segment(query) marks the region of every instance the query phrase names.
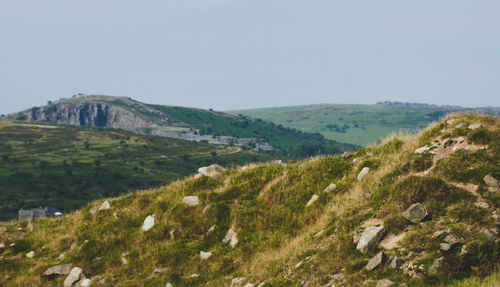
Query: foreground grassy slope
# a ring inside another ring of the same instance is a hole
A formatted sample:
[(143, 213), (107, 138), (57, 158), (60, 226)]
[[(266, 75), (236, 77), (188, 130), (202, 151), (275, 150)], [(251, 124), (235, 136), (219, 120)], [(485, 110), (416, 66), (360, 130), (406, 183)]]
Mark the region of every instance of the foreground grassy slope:
[(165, 138), (138, 135), (111, 129), (99, 130), (43, 125), (18, 124), (0, 121), (0, 220), (8, 220), (17, 217), (18, 208), (46, 205), (69, 211), (81, 207), (98, 198), (120, 195), (130, 191), (159, 186), (164, 183), (192, 174), (201, 166), (216, 163), (227, 166), (259, 161), (268, 161), (273, 158), (285, 158), (279, 156), (251, 151), (237, 147), (229, 147)]
[[(497, 234), (491, 231), (499, 227), (500, 195), (484, 182), (485, 175), (500, 179), (500, 122), (498, 118), (478, 115), (457, 115), (431, 127), (418, 136), (390, 139), (378, 146), (361, 149), (355, 153), (334, 157), (319, 157), (285, 166), (278, 164), (257, 164), (226, 171), (220, 178), (192, 177), (159, 188), (110, 199), (111, 209), (91, 213), (92, 209), (103, 201), (96, 202), (60, 219), (44, 219), (34, 223), (22, 222), (0, 224), (0, 241), (5, 247), (0, 250), (0, 279), (4, 286), (61, 286), (65, 276), (48, 278), (41, 275), (50, 266), (66, 263), (81, 267), (94, 286), (164, 286), (168, 281), (175, 286), (229, 286), (233, 278), (244, 277), (245, 284), (265, 282), (265, 286), (330, 286), (375, 286), (381, 278), (413, 286), (443, 285), (452, 286), (495, 286), (499, 280), (500, 244)], [(382, 226), (386, 229), (381, 244), (371, 244), (363, 254), (356, 247), (355, 240), (367, 226)], [(402, 216), (402, 212), (415, 203), (423, 204), (429, 213), (421, 223), (413, 224)], [(383, 249), (388, 259), (372, 271), (365, 270), (368, 260)], [(238, 241), (233, 247), (222, 241), (230, 228), (236, 232)], [(140, 229), (148, 215), (154, 215), (156, 223), (148, 232)], [(440, 246), (449, 234), (459, 240), (445, 251)], [(183, 196), (199, 196), (200, 205), (190, 206), (183, 202)], [(400, 267), (390, 268), (387, 263), (395, 255), (404, 261)], [(432, 149), (421, 154), (414, 153), (415, 149), (427, 145)], [(212, 256), (204, 261), (200, 257), (200, 251), (212, 252)], [(359, 171), (369, 166), (369, 173), (358, 180)], [(335, 189), (323, 192), (332, 183), (337, 184)], [(35, 252), (33, 258), (25, 257), (30, 250)]]
[(432, 107), (405, 107), (378, 105), (354, 105), (332, 104), (269, 108), (235, 111), (228, 112), (236, 115), (241, 114), (254, 118), (258, 118), (291, 128), (311, 133), (320, 133), (328, 139), (357, 145), (366, 146), (374, 143), (394, 133), (407, 132), (414, 132), (420, 130), (449, 113), (458, 111), (454, 108)]

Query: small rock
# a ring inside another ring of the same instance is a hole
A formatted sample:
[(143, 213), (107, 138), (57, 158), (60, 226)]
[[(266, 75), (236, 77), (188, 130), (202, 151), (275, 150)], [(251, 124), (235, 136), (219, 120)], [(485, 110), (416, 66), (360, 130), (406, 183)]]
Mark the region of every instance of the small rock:
[(472, 130), (478, 129), (483, 127), (482, 126), (480, 123), (474, 123), (472, 124), (471, 124), (467, 127)]
[(333, 191), (334, 189), (335, 191), (336, 185), (337, 184), (331, 183), (330, 185), (326, 187), (323, 191), (325, 193), (329, 193)]
[(488, 203), (480, 201), (481, 202), (476, 202), (474, 205), (480, 208), (485, 209), (489, 209), (489, 207), (490, 207)]
[(451, 231), (448, 229), (444, 229), (446, 230), (440, 230), (435, 232), (431, 235), (431, 239), (432, 237), (433, 239), (441, 236), (441, 235), (449, 233)]
[(287, 166), (288, 165), (281, 160), (276, 160), (275, 159), (274, 164), (283, 166)]
[(211, 204), (207, 204), (209, 205), (206, 205), (202, 211), (202, 214), (204, 214), (208, 211), (211, 206)]
[(366, 270), (370, 272), (371, 271), (373, 270), (383, 263), (385, 256), (384, 251), (380, 252), (372, 258), (370, 259), (368, 263), (365, 267)]
[(209, 234), (215, 230), (216, 225), (215, 224), (211, 226), (208, 230), (206, 234)]
[(109, 201), (105, 200), (100, 206), (98, 209), (98, 211), (109, 209), (110, 209), (110, 205)]
[(231, 247), (235, 247), (238, 242), (237, 235), (237, 233), (231, 228), (230, 228), (227, 233), (224, 239), (223, 238), (223, 243), (230, 243)]
[(140, 228), (144, 231), (147, 231), (151, 229), (155, 224), (155, 219), (153, 215), (148, 215), (145, 220), (144, 219), (143, 226)]
[(445, 237), (444, 241), (452, 246), (456, 244), (463, 243), (463, 240), (459, 238), (452, 234), (449, 234), (449, 235)]
[(167, 283), (165, 287), (172, 287), (174, 286), (170, 283)]
[(323, 236), (324, 230), (321, 230), (315, 234), (314, 237), (318, 238), (321, 237), (322, 234)]
[(199, 203), (199, 197), (197, 196), (187, 196), (182, 199), (183, 203), (184, 203), (189, 206), (197, 206)]
[(432, 272), (434, 272), (438, 271), (443, 267), (444, 257), (440, 257), (440, 258), (435, 259), (431, 267)]
[(307, 201), (306, 207), (309, 206), (310, 206), (315, 202), (316, 202), (319, 197), (318, 195), (314, 194), (308, 202)]
[(241, 286), (246, 279), (247, 278), (242, 277), (240, 278), (236, 278), (232, 279), (231, 284), (230, 286), (232, 287), (236, 287)]
[(300, 268), (303, 264), (303, 261), (298, 262), (295, 266), (294, 265), (295, 269), (296, 269)]
[(483, 180), (488, 187), (490, 192), (495, 192), (497, 191), (499, 186), (498, 181), (497, 179), (496, 179), (492, 176), (488, 174), (489, 175), (484, 176)]
[(493, 240), (494, 239), (499, 235), (499, 231), (497, 227), (489, 229), (484, 232), (485, 234), (488, 238)]
[(390, 262), (389, 266), (394, 269), (398, 268), (404, 263), (404, 259), (401, 258), (396, 256), (393, 256)]
[(409, 220), (410, 221), (415, 224), (417, 224), (425, 218), (428, 214), (426, 209), (424, 205), (420, 203), (415, 203), (410, 206), (407, 210), (402, 213), (402, 216)]
[(165, 267), (155, 267), (154, 272), (155, 273), (163, 273), (167, 271), (169, 269)]
[(89, 287), (91, 284), (91, 280), (89, 279), (84, 279), (79, 282), (80, 283), (80, 287)]
[(51, 267), (46, 270), (43, 275), (45, 276), (60, 275), (66, 275), (70, 273), (71, 269), (71, 264), (62, 264), (64, 265), (59, 265)]
[(376, 287), (388, 287), (393, 285), (394, 283), (394, 282), (388, 279), (381, 279), (383, 280), (378, 280)]
[(362, 180), (363, 177), (367, 175), (370, 169), (368, 168), (370, 167), (363, 167), (363, 168), (359, 173), (357, 177), (358, 182), (359, 181)]
[(220, 178), (222, 176), (226, 169), (216, 164), (206, 167), (202, 167), (198, 169), (199, 174), (216, 179)]
[(33, 258), (35, 255), (35, 251), (31, 251), (27, 253), (26, 256), (28, 258)]
[(83, 273), (82, 269), (79, 267), (74, 267), (70, 272), (66, 279), (65, 279), (63, 284), (64, 286), (65, 287), (72, 287), (74, 283), (80, 280)]
[(446, 243), (440, 243), (440, 248), (442, 251), (446, 251), (450, 250), (451, 247), (450, 244)]
[(212, 256), (212, 252), (208, 252), (200, 251), (200, 256), (201, 260), (205, 260), (211, 257)]
[(385, 230), (384, 226), (368, 226), (362, 234), (360, 238), (356, 248), (365, 254), (367, 251), (369, 246), (373, 243), (377, 243), (381, 239), (383, 235)]
[(421, 154), (430, 150), (430, 146), (429, 148), (426, 144), (425, 146), (418, 148), (414, 151), (414, 153), (419, 154)]

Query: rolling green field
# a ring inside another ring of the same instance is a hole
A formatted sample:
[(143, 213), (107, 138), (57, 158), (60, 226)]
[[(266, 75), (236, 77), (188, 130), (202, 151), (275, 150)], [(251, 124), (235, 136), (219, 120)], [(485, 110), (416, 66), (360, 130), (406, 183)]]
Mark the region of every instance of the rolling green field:
[(8, 220), (16, 217), (19, 208), (46, 205), (69, 211), (82, 206), (93, 200), (104, 197), (115, 196), (139, 189), (155, 187), (167, 182), (195, 173), (199, 167), (215, 163), (225, 166), (240, 165), (250, 162), (268, 161), (277, 158), (285, 159), (286, 157), (269, 153), (260, 153), (238, 147), (232, 147), (151, 136), (144, 136), (112, 129), (94, 129), (66, 126), (56, 126), (13, 123), (0, 121), (0, 220)]
[[(380, 140), (394, 133), (411, 133), (423, 129), (430, 123), (438, 120), (446, 114), (458, 111), (454, 108), (434, 107), (406, 107), (379, 105), (355, 105), (333, 104), (320, 104), (303, 106), (281, 107), (233, 111), (228, 112), (235, 115), (241, 114), (254, 118), (258, 118), (291, 128), (311, 133), (320, 133), (328, 139), (346, 143), (364, 146), (376, 143)], [(473, 109), (462, 109), (469, 111)]]

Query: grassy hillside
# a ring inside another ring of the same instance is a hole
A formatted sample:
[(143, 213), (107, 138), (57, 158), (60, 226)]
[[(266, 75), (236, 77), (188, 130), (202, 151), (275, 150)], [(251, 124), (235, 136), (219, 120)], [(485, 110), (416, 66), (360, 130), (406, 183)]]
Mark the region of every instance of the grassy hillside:
[[(413, 133), (426, 127), (432, 122), (437, 120), (449, 113), (461, 110), (456, 108), (430, 107), (412, 107), (377, 105), (353, 105), (331, 104), (269, 108), (235, 111), (228, 112), (235, 115), (240, 114), (254, 118), (258, 118), (291, 128), (311, 133), (320, 133), (328, 139), (346, 143), (364, 146), (376, 143), (380, 140), (394, 133), (407, 132)], [(473, 109), (461, 109), (470, 111)], [(493, 110), (488, 110), (494, 114)]]
[[(385, 280), (409, 286), (494, 286), (499, 282), (500, 244), (498, 240), (500, 193), (490, 178), (500, 179), (500, 122), (498, 118), (479, 115), (457, 115), (432, 126), (419, 135), (403, 138), (392, 138), (375, 147), (368, 147), (348, 155), (318, 157), (284, 166), (280, 164), (256, 164), (226, 171), (216, 179), (204, 176), (193, 177), (154, 189), (110, 199), (111, 209), (91, 212), (104, 201), (98, 201), (60, 219), (45, 219), (32, 223), (26, 221), (0, 224), (0, 241), (4, 246), (0, 251), (0, 278), (2, 286), (61, 286), (66, 276), (42, 276), (48, 267), (65, 263), (80, 267), (93, 286), (165, 286), (168, 282), (175, 286), (230, 286), (242, 286), (248, 283), (266, 286), (375, 286)], [(404, 217), (404, 211), (415, 205), (426, 210), (427, 215), (413, 223)], [(363, 247), (366, 230), (383, 230), (372, 243)], [(140, 229), (147, 216), (155, 216), (155, 225), (147, 231)], [(366, 268), (381, 252), (383, 261), (369, 272)], [(185, 196), (199, 196), (199, 205), (186, 205)], [(424, 146), (423, 153), (415, 153), (416, 149)], [(368, 172), (362, 178), (359, 173), (367, 168)], [(243, 278), (240, 285), (236, 284), (236, 278)]]
[(266, 161), (275, 158), (285, 158), (280, 156), (256, 152), (238, 147), (230, 147), (158, 137), (146, 136), (110, 129), (95, 130), (68, 126), (64, 127), (60, 126), (21, 124), (0, 121), (0, 220), (7, 220), (17, 217), (17, 210), (22, 207), (32, 207), (40, 205), (48, 205), (67, 211), (80, 207), (95, 199), (124, 194), (130, 191), (158, 186), (166, 182), (178, 179), (194, 173), (201, 166), (217, 163), (226, 166), (243, 164), (247, 162)]

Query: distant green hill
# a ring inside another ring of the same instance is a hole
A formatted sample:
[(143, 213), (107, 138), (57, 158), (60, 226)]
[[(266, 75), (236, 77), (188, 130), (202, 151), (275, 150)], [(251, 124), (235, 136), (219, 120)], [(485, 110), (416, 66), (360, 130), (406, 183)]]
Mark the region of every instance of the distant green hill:
[[(376, 105), (321, 104), (317, 105), (282, 107), (232, 111), (228, 112), (235, 115), (240, 114), (254, 118), (258, 118), (291, 128), (310, 133), (320, 133), (328, 139), (346, 143), (364, 146), (375, 143), (393, 133), (408, 132), (413, 132), (423, 129), (430, 123), (438, 120), (445, 115), (452, 112), (465, 111), (469, 112), (475, 110), (458, 107), (443, 107), (421, 104), (384, 103)], [(485, 108), (479, 110), (493, 114), (498, 114), (500, 110), (493, 108)]]
[(241, 165), (250, 162), (268, 161), (277, 158), (285, 159), (286, 157), (274, 154), (254, 151), (249, 149), (167, 138), (141, 135), (107, 128), (93, 129), (77, 127), (23, 124), (0, 121), (0, 220), (8, 220), (17, 217), (18, 208), (46, 205), (69, 211), (82, 206), (95, 199), (123, 194), (130, 191), (158, 186), (166, 182), (184, 177), (196, 172), (199, 167), (217, 163), (224, 166)]
[(320, 154), (335, 154), (353, 150), (355, 146), (325, 139), (321, 134), (307, 133), (266, 122), (215, 111), (190, 108), (146, 104), (124, 97), (76, 95), (72, 98), (62, 99), (55, 102), (49, 102), (46, 106), (36, 107), (6, 116), (11, 120), (26, 122), (48, 122), (56, 124), (95, 127), (109, 127), (122, 129), (141, 134), (152, 135), (195, 141), (206, 141), (213, 144), (232, 145), (250, 148), (261, 151), (273, 151), (279, 154), (296, 157), (305, 157)]

